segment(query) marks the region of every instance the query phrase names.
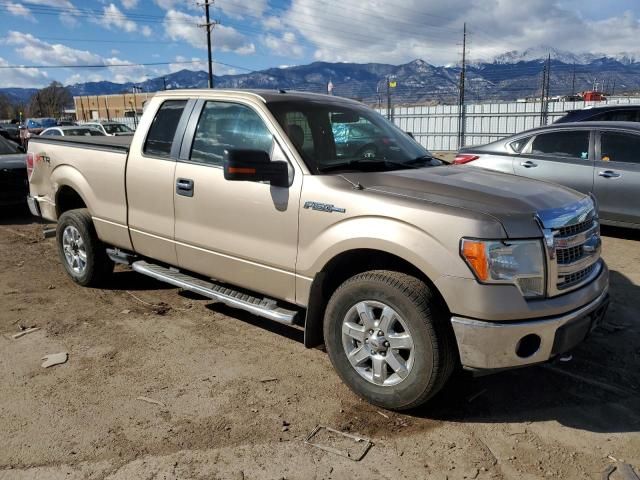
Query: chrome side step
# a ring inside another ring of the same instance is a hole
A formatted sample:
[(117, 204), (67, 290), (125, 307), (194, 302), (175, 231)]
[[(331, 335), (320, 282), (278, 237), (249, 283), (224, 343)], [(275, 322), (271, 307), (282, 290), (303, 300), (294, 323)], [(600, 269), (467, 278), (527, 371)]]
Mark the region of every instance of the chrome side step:
[(276, 300), (265, 298), (261, 299), (214, 283), (181, 273), (176, 270), (153, 264), (140, 260), (130, 264), (134, 271), (204, 296), (234, 308), (241, 309), (256, 315), (289, 325), (293, 325), (298, 311), (288, 310), (278, 306)]

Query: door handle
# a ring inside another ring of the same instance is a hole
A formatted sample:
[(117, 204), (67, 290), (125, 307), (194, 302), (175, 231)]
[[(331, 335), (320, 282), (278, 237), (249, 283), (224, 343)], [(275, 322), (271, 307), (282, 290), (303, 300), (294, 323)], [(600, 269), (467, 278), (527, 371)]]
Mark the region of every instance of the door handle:
[(604, 170), (606, 171), (601, 171), (597, 174), (600, 176), (606, 178), (617, 178), (621, 177), (621, 174), (618, 173), (611, 170)]
[(534, 168), (538, 166), (538, 164), (532, 161), (526, 161), (520, 163), (521, 166), (527, 168)]
[(176, 194), (189, 197), (193, 197), (194, 189), (194, 184), (193, 180), (189, 179), (179, 178), (176, 182)]

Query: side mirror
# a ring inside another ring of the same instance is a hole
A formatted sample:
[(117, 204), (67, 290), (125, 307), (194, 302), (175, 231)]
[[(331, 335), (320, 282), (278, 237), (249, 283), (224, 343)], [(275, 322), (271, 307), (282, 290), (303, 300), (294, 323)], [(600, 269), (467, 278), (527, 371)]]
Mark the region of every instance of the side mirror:
[(23, 145), (18, 145), (18, 150), (23, 153), (26, 153), (27, 150), (26, 149)]
[(224, 175), (225, 179), (231, 181), (250, 181), (254, 182), (267, 181), (273, 186), (284, 187), (289, 187), (288, 170), (288, 164), (284, 161), (271, 161), (269, 154), (261, 150), (249, 150), (234, 149), (225, 151), (223, 167)]
[(408, 136), (415, 140), (414, 134), (411, 132), (407, 132), (409, 131), (405, 132)]

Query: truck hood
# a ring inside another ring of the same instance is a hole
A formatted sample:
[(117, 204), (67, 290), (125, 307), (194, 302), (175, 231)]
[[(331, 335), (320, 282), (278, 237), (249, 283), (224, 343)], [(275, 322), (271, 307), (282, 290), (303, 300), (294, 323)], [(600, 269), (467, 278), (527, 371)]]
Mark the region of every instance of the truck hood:
[(419, 201), (459, 208), (489, 216), (500, 222), (509, 238), (536, 237), (541, 235), (540, 229), (535, 220), (534, 215), (540, 211), (555, 209), (574, 204), (584, 199), (585, 195), (568, 188), (549, 183), (469, 166), (440, 166), (426, 168), (386, 172), (354, 173), (347, 173), (342, 176), (353, 182), (360, 183), (367, 191), (414, 199)]

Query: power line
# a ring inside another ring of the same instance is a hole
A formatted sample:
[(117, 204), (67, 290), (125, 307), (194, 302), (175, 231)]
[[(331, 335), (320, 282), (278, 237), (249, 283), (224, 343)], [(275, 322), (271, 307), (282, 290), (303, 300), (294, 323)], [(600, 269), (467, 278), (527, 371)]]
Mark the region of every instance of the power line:
[[(193, 64), (204, 63), (200, 60), (193, 60), (189, 61), (168, 61), (160, 62), (138, 63), (105, 64), (101, 64), (55, 65), (0, 65), (0, 69), (41, 69), (46, 70), (51, 69), (72, 68), (76, 69), (89, 68), (112, 68), (125, 67), (148, 66), (170, 65)], [(230, 64), (223, 62), (213, 61), (213, 63), (237, 69), (244, 70), (248, 72), (253, 72), (254, 70), (248, 68)]]

